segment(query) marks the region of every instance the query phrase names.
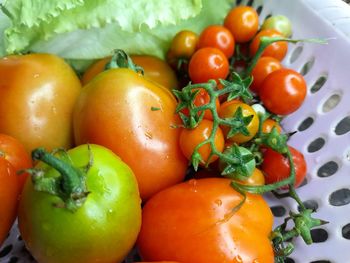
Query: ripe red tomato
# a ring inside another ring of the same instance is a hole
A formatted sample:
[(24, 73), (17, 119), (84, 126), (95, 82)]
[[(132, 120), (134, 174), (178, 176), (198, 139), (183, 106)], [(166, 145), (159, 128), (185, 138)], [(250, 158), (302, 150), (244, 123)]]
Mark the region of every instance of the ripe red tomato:
[(261, 57), (253, 69), (251, 74), (253, 78), (253, 81), (249, 89), (259, 95), (259, 91), (264, 79), (272, 72), (282, 68), (282, 65), (279, 60), (276, 59), (272, 57)]
[(211, 79), (215, 80), (218, 84), (218, 79), (226, 79), (229, 73), (229, 63), (227, 58), (223, 52), (216, 48), (206, 47), (207, 48), (202, 48), (196, 51), (191, 58), (189, 65), (189, 76), (193, 83), (204, 83)]
[(244, 43), (250, 41), (258, 31), (259, 23), (259, 18), (257, 13), (255, 9), (251, 7), (247, 6), (239, 6), (232, 9), (227, 15), (224, 22), (224, 26), (230, 30), (234, 38), (237, 43)]
[(295, 71), (291, 69), (280, 69), (273, 72), (267, 76), (263, 82), (259, 92), (260, 98), (266, 108), (273, 113), (281, 115), (286, 115), (291, 113), (297, 110), (302, 104), (304, 100), (306, 95), (307, 89), (306, 83), (302, 75)]
[[(203, 119), (196, 128), (192, 129), (182, 129), (179, 141), (180, 147), (183, 153), (188, 160), (191, 160), (191, 157), (196, 146), (210, 137), (211, 131), (212, 133), (213, 122), (208, 120)], [(218, 159), (217, 155), (212, 156), (209, 160), (209, 156), (211, 152), (211, 148), (210, 144), (206, 144), (200, 147), (198, 151), (203, 161), (201, 164), (203, 165), (207, 162), (211, 163)], [(224, 136), (220, 128), (218, 128), (215, 134), (215, 140), (214, 138), (216, 149), (220, 152), (222, 152), (224, 148)]]
[[(16, 139), (10, 136), (4, 134), (0, 134), (0, 158), (6, 159), (14, 168), (15, 172), (32, 167), (32, 162), (31, 158), (29, 154), (22, 144)], [(24, 184), (27, 177), (27, 173), (21, 173), (18, 177), (20, 188), (21, 190)]]
[(0, 208), (0, 247), (6, 238), (8, 233), (10, 230), (14, 222), (17, 215), (17, 205), (20, 192), (20, 186), (18, 177), (12, 165), (4, 158), (0, 158), (0, 199), (1, 203)]
[[(264, 152), (264, 160), (261, 168), (265, 175), (265, 179), (267, 184), (274, 183), (280, 181), (289, 177), (290, 173), (290, 168), (288, 159), (281, 154), (275, 151), (270, 148), (266, 148)], [(306, 175), (307, 169), (307, 165), (305, 160), (303, 154), (294, 148), (289, 145), (289, 148), (293, 157), (296, 173), (295, 183), (295, 187), (298, 187), (303, 181)]]
[(117, 69), (111, 69), (101, 73), (84, 87), (79, 97), (75, 108), (73, 121), (74, 125), (75, 139), (77, 144), (90, 143), (96, 143), (111, 149), (129, 165), (137, 177), (141, 195), (144, 200), (161, 190), (183, 180), (187, 167), (187, 159), (183, 156), (179, 144), (180, 129), (176, 129), (173, 125), (179, 125), (181, 121), (179, 117), (175, 112), (177, 102), (173, 95), (166, 89), (147, 80), (141, 75), (129, 69), (121, 68)]
[(209, 26), (203, 30), (199, 37), (199, 40), (197, 46), (198, 49), (206, 47), (210, 47), (217, 48), (223, 52), (227, 58), (231, 58), (234, 53), (235, 44), (234, 39), (231, 32), (226, 28), (224, 26), (216, 25), (211, 25)]
[[(287, 52), (288, 48), (288, 43), (284, 41), (279, 41), (271, 44), (267, 46), (262, 55), (262, 56), (266, 56), (273, 57), (280, 61), (284, 58)], [(260, 44), (260, 38), (264, 36), (269, 37), (283, 37), (283, 35), (279, 32), (273, 29), (265, 29), (267, 30), (262, 30), (255, 36), (250, 45), (250, 56), (254, 56), (258, 49)]]
[(243, 197), (230, 186), (231, 180), (223, 178), (208, 178), (197, 180), (193, 179), (166, 189), (152, 197), (146, 204), (143, 209), (142, 225), (137, 244), (141, 255), (144, 260), (174, 260), (186, 263), (217, 263), (230, 262), (234, 263), (243, 262), (274, 262), (274, 255), (269, 236), (271, 232), (273, 217), (268, 205), (260, 195), (247, 194), (247, 200), (238, 211), (233, 212), (233, 208), (237, 206)]

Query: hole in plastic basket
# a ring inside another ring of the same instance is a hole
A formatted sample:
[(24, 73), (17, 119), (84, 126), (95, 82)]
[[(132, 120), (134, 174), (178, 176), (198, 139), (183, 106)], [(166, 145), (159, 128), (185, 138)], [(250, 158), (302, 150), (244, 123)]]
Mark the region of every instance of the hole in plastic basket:
[(258, 6), (256, 10), (259, 16), (261, 14), (263, 7), (264, 6), (259, 5), (261, 6)]
[(313, 66), (315, 62), (315, 57), (311, 57), (303, 66), (300, 71), (300, 74), (304, 76), (308, 73), (309, 73)]
[(304, 119), (300, 125), (299, 124), (298, 131), (304, 131), (310, 127), (312, 127), (310, 126), (314, 123), (314, 119), (311, 117), (307, 117), (309, 118)]
[(254, 2), (254, 0), (249, 0), (247, 4), (247, 6), (253, 6)]
[(10, 263), (17, 263), (19, 259), (16, 257), (11, 257), (9, 261), (7, 262)]
[(0, 258), (4, 257), (10, 253), (13, 247), (12, 245), (8, 245), (4, 247), (0, 252)]
[(307, 185), (308, 181), (309, 180), (305, 177), (303, 181), (299, 186), (298, 188), (300, 188), (306, 185)]
[(329, 203), (334, 206), (342, 206), (346, 205), (350, 203), (350, 189), (345, 188), (334, 191), (330, 196), (329, 199)]
[(285, 216), (287, 211), (285, 207), (281, 206), (272, 206), (271, 209), (272, 212), (275, 217), (281, 217)]
[(312, 229), (311, 232), (311, 236), (314, 243), (320, 243), (325, 242), (328, 238), (328, 233), (325, 229), (319, 228), (317, 229)]
[(314, 261), (309, 262), (311, 263), (333, 263), (331, 261), (327, 260), (318, 260)]
[(320, 177), (328, 177), (336, 173), (339, 168), (339, 165), (334, 161), (329, 161), (323, 165), (318, 169), (317, 174)]
[(290, 63), (294, 63), (300, 56), (303, 50), (303, 46), (297, 46), (292, 52), (292, 53), (289, 60)]
[(271, 17), (272, 15), (273, 14), (270, 14), (266, 15), (267, 16), (263, 19), (265, 20)]
[(321, 149), (325, 144), (325, 139), (320, 137), (316, 139), (310, 143), (307, 149), (309, 153), (312, 153), (317, 151)]
[[(319, 206), (317, 201), (313, 200), (306, 200), (308, 201), (304, 201), (303, 203), (307, 209), (310, 209), (314, 211), (318, 211), (317, 210)], [(300, 211), (300, 207), (298, 207), (299, 212)]]
[(322, 110), (325, 114), (326, 113), (330, 111), (336, 107), (339, 103), (341, 99), (341, 96), (338, 94), (334, 94), (328, 98), (323, 105)]
[(336, 135), (342, 135), (350, 131), (350, 116), (348, 116), (344, 118), (336, 125), (335, 130)]
[(242, 0), (236, 0), (236, 5), (240, 5), (242, 2)]
[(295, 263), (295, 261), (291, 258), (287, 257), (284, 261), (284, 263)]
[(310, 91), (312, 92), (310, 93), (315, 93), (319, 91), (324, 85), (326, 82), (328, 78), (328, 74), (322, 74), (315, 82), (311, 87)]
[(349, 239), (350, 241), (350, 223), (348, 224), (344, 226), (343, 225), (342, 231), (342, 235), (345, 239)]

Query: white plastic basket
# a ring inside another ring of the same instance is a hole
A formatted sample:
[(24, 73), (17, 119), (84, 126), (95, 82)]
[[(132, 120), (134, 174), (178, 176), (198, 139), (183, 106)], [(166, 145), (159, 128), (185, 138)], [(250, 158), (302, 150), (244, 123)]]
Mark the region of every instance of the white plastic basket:
[[(307, 183), (297, 190), (308, 207), (317, 208), (316, 217), (331, 222), (313, 231), (314, 244), (307, 247), (300, 238), (295, 240), (296, 250), (286, 262), (307, 263), (343, 263), (350, 262), (350, 253), (346, 250), (350, 248), (350, 110), (350, 6), (339, 0), (255, 0), (245, 1), (237, 1), (237, 3), (252, 5), (261, 13), (261, 20), (272, 14), (280, 14), (285, 15), (291, 20), (293, 27), (293, 38), (329, 38), (329, 45), (307, 44), (290, 45), (289, 53), (284, 61), (285, 65), (303, 73), (308, 84), (308, 96), (302, 107), (294, 114), (283, 120), (284, 130), (289, 131), (299, 131), (290, 138), (290, 144), (303, 152), (308, 164)], [(14, 226), (8, 239), (0, 250), (0, 262), (9, 263), (29, 263), (34, 261), (25, 249), (23, 244), (19, 237), (17, 227)], [(291, 209), (296, 210), (296, 204), (288, 198), (276, 199), (268, 194), (268, 199), (276, 216), (276, 224), (280, 224)]]

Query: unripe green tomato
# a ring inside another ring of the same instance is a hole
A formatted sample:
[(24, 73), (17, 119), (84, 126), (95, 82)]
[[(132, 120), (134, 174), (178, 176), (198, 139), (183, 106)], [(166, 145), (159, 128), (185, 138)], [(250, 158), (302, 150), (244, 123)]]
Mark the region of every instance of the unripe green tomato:
[(274, 29), (278, 31), (286, 37), (290, 37), (292, 34), (292, 28), (290, 20), (286, 17), (282, 15), (275, 15), (277, 16), (272, 16), (265, 20), (263, 24), (261, 29)]

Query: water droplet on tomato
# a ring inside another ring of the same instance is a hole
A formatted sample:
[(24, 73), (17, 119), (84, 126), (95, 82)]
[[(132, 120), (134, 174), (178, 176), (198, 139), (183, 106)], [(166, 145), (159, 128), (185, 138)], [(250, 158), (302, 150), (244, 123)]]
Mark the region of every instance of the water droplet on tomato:
[(41, 75), (37, 74), (33, 74), (35, 75), (32, 77), (37, 78)]
[(189, 183), (191, 187), (191, 191), (195, 192), (199, 191), (197, 189), (197, 180), (196, 179), (192, 179), (187, 182)]
[(214, 201), (217, 206), (221, 206), (222, 204), (222, 200), (220, 199), (218, 199)]
[(243, 262), (243, 261), (242, 257), (238, 255), (238, 256), (235, 257), (236, 262), (238, 263)]

